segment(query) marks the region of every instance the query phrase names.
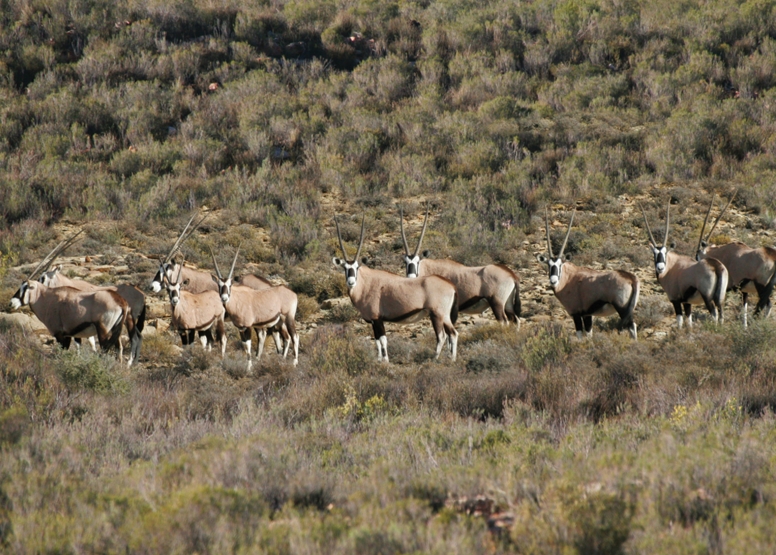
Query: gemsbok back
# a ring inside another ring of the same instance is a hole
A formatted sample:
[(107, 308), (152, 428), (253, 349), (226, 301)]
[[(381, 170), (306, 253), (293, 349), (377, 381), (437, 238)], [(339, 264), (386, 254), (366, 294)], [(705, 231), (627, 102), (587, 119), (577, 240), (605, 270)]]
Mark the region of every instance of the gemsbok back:
[(457, 292), (459, 313), (480, 314), (490, 307), (497, 321), (505, 324), (515, 322), (519, 329), (520, 323), (519, 317), (521, 309), (519, 294), (519, 278), (515, 272), (503, 265), (492, 264), (478, 267), (470, 267), (448, 259), (429, 259), (429, 251), (420, 252), (423, 239), (427, 228), (429, 212), (428, 208), (415, 252), (411, 255), (403, 224), (403, 211), (400, 207), (400, 228), (405, 253), (403, 258), (406, 268), (406, 277), (413, 278), (429, 275), (437, 275), (449, 280), (455, 285)]
[(203, 346), (209, 348), (214, 339), (212, 332), (215, 331), (215, 341), (221, 343), (221, 353), (224, 357), (227, 343), (225, 331), (225, 310), (217, 292), (211, 290), (198, 293), (192, 293), (182, 289), (186, 279), (182, 280), (181, 271), (179, 270), (174, 280), (163, 277), (163, 285), (168, 293), (172, 309), (172, 325), (179, 333), (184, 346), (194, 343), (196, 334), (198, 333)]
[(692, 305), (705, 304), (715, 322), (723, 321), (723, 309), (728, 280), (728, 271), (720, 261), (712, 258), (697, 261), (688, 256), (678, 254), (673, 251), (674, 243), (668, 245), (667, 241), (670, 225), (670, 199), (666, 209), (666, 225), (662, 245), (658, 246), (651, 231), (645, 211), (640, 207), (643, 214), (654, 259), (656, 278), (666, 293), (675, 310), (678, 328), (682, 329), (683, 323), (682, 307), (689, 327), (692, 327)]
[(295, 326), (295, 317), (298, 301), (297, 294), (282, 285), (256, 290), (246, 286), (233, 283), (232, 279), (239, 252), (238, 246), (228, 277), (223, 278), (214, 255), (213, 260), (216, 272), (211, 278), (218, 285), (220, 298), (232, 323), (237, 327), (246, 350), (250, 367), (252, 363), (251, 343), (252, 329), (255, 329), (258, 337), (257, 359), (261, 358), (267, 331), (281, 324), (285, 325), (289, 338), (283, 350), (283, 358), (287, 356), (290, 344), (293, 344), (294, 354), (294, 365), (298, 365), (299, 338)]
[(68, 349), (72, 338), (86, 338), (96, 335), (102, 349), (107, 350), (118, 346), (120, 360), (122, 356), (120, 338), (122, 326), (126, 326), (132, 336), (134, 326), (127, 302), (114, 291), (82, 291), (69, 287), (59, 287), (51, 288), (35, 280), (39, 271), (53, 260), (67, 242), (63, 241), (40, 263), (24, 281), (10, 301), (10, 308), (14, 310), (29, 305), (35, 315), (46, 327), (49, 332), (63, 348)]
[(575, 209), (571, 215), (569, 225), (558, 256), (553, 255), (550, 233), (548, 215), (545, 211), (545, 224), (548, 256), (541, 254), (537, 255), (537, 260), (548, 267), (550, 284), (556, 297), (574, 321), (577, 337), (581, 339), (584, 334), (588, 336), (592, 335), (593, 316), (608, 316), (616, 314), (620, 316), (619, 330), (627, 329), (633, 339), (637, 339), (637, 326), (633, 318), (640, 291), (640, 282), (634, 274), (621, 270), (604, 271), (577, 266), (570, 262), (570, 254), (563, 256), (573, 224)]
[(338, 223), (335, 217), (335, 222), (339, 243), (344, 258), (333, 258), (333, 263), (344, 270), (350, 299), (365, 321), (372, 324), (378, 353), (378, 359), (388, 362), (387, 343), (384, 322), (392, 322), (402, 324), (414, 323), (426, 317), (430, 317), (437, 340), (436, 356), (437, 360), (447, 340), (449, 341), (450, 355), (453, 361), (456, 359), (458, 334), (454, 326), (458, 315), (458, 303), (456, 289), (452, 282), (440, 276), (432, 275), (412, 279), (360, 265), (358, 261), (363, 245), (365, 220), (362, 219), (360, 240), (355, 259), (348, 260)]
[(776, 249), (768, 247), (751, 248), (741, 242), (733, 242), (718, 246), (709, 246), (708, 242), (726, 210), (734, 198), (735, 193), (722, 210), (707, 235), (704, 237), (705, 228), (714, 203), (713, 196), (702, 228), (698, 246), (696, 250), (696, 260), (711, 258), (718, 260), (725, 266), (729, 274), (728, 283), (728, 289), (740, 289), (742, 296), (743, 310), (743, 325), (747, 328), (748, 294), (757, 293), (758, 301), (755, 309), (754, 316), (761, 314), (765, 317), (769, 315), (771, 308), (771, 297), (776, 281)]

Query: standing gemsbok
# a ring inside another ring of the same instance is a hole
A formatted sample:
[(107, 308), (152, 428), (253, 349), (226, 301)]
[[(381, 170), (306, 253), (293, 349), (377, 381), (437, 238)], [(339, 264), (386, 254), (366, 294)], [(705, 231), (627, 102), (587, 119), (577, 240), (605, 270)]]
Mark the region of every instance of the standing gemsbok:
[(756, 316), (762, 312), (764, 318), (769, 315), (771, 308), (771, 295), (776, 283), (776, 249), (769, 247), (751, 248), (740, 242), (733, 242), (719, 246), (709, 246), (708, 243), (716, 227), (735, 195), (735, 193), (722, 210), (705, 238), (704, 233), (714, 202), (713, 196), (702, 228), (698, 246), (696, 250), (696, 260), (711, 258), (718, 260), (725, 266), (728, 272), (728, 290), (740, 288), (742, 295), (743, 309), (743, 325), (747, 328), (748, 294), (757, 293), (758, 299), (754, 314)]
[(442, 277), (433, 275), (410, 279), (387, 272), (360, 265), (358, 259), (363, 246), (365, 220), (362, 219), (361, 232), (358, 249), (354, 259), (348, 260), (338, 223), (335, 217), (335, 222), (339, 244), (343, 254), (343, 259), (333, 258), (333, 263), (344, 269), (350, 299), (365, 321), (372, 324), (378, 353), (378, 359), (388, 362), (387, 343), (384, 322), (391, 322), (405, 324), (414, 323), (425, 317), (430, 317), (437, 340), (436, 356), (437, 360), (447, 340), (449, 342), (451, 360), (456, 360), (458, 335), (454, 326), (458, 313), (458, 304), (456, 288), (450, 281)]
[(36, 316), (46, 327), (49, 332), (63, 348), (68, 349), (72, 338), (86, 338), (96, 335), (102, 350), (118, 347), (120, 359), (122, 356), (120, 338), (122, 326), (126, 325), (132, 337), (134, 325), (128, 304), (118, 293), (109, 290), (92, 292), (80, 291), (71, 287), (49, 287), (34, 280), (40, 270), (54, 259), (68, 242), (63, 241), (40, 263), (24, 281), (10, 301), (12, 311), (28, 304)]
[(683, 324), (682, 307), (687, 320), (688, 326), (692, 327), (692, 305), (705, 304), (715, 322), (724, 320), (723, 309), (728, 280), (728, 271), (720, 261), (712, 258), (696, 261), (690, 257), (673, 252), (674, 244), (667, 245), (667, 239), (670, 226), (670, 199), (666, 209), (666, 225), (662, 245), (658, 246), (651, 231), (645, 211), (641, 208), (649, 235), (650, 245), (653, 253), (656, 276), (660, 284), (666, 293), (675, 310), (678, 326), (681, 330)]
[[(161, 291), (164, 275), (168, 281), (178, 272), (182, 272), (179, 281), (184, 283), (181, 289), (194, 293), (201, 293), (205, 291), (219, 291), (218, 287), (213, 281), (210, 273), (201, 271), (186, 267), (175, 261), (174, 257), (186, 241), (206, 219), (207, 215), (203, 216), (192, 228), (191, 225), (195, 218), (196, 214), (190, 218), (186, 226), (179, 236), (166, 256), (159, 260), (159, 267), (151, 283), (151, 289), (155, 292)], [(289, 335), (285, 326), (282, 322), (271, 329), (277, 352), (281, 353), (288, 347)], [(248, 274), (237, 279), (240, 284), (256, 290), (271, 288), (273, 284), (269, 281), (259, 276)]]
[(547, 265), (550, 284), (556, 297), (573, 319), (578, 339), (583, 337), (583, 332), (590, 337), (592, 333), (592, 316), (609, 316), (617, 313), (621, 319), (619, 329), (627, 329), (633, 339), (637, 339), (637, 326), (633, 319), (633, 313), (639, 298), (640, 282), (634, 274), (621, 270), (603, 271), (574, 265), (570, 261), (570, 255), (564, 256), (576, 210), (571, 213), (569, 225), (559, 254), (554, 257), (551, 244), (548, 214), (545, 212), (545, 222), (548, 257), (541, 254), (537, 255), (538, 262)]
[(218, 293), (211, 290), (198, 293), (192, 293), (181, 288), (187, 281), (181, 277), (182, 271), (179, 269), (174, 280), (163, 277), (163, 285), (168, 293), (172, 309), (172, 327), (178, 331), (184, 346), (191, 344), (196, 340), (194, 335), (198, 333), (203, 346), (209, 349), (213, 339), (212, 331), (215, 330), (215, 341), (221, 343), (221, 353), (224, 357), (227, 341), (225, 330), (225, 311)]
[(429, 213), (428, 208), (415, 252), (411, 255), (403, 224), (403, 211), (400, 207), (400, 228), (405, 253), (403, 259), (406, 266), (406, 277), (413, 278), (429, 275), (437, 275), (449, 280), (455, 285), (458, 297), (458, 309), (460, 313), (480, 314), (490, 306), (497, 321), (506, 324), (514, 321), (519, 327), (520, 321), (519, 277), (509, 267), (494, 264), (476, 267), (470, 267), (448, 259), (430, 259), (428, 251), (424, 251), (421, 258), (421, 245), (426, 231)]
[(228, 277), (223, 278), (214, 255), (213, 258), (216, 274), (211, 277), (218, 287), (221, 300), (232, 323), (238, 328), (242, 342), (246, 349), (250, 367), (252, 363), (251, 343), (252, 329), (256, 330), (258, 338), (257, 359), (262, 356), (267, 330), (283, 324), (289, 336), (283, 351), (283, 358), (287, 356), (289, 346), (293, 342), (294, 354), (294, 365), (298, 364), (299, 338), (295, 328), (295, 317), (298, 301), (297, 295), (285, 286), (280, 285), (258, 290), (238, 284), (233, 284), (232, 279), (239, 252), (238, 246)]
[[(130, 343), (129, 366), (139, 358), (146, 312), (145, 295), (137, 288), (129, 284), (123, 284), (115, 286), (98, 286), (82, 280), (74, 280), (63, 275), (61, 265), (56, 265), (52, 271), (48, 269), (56, 257), (53, 257), (41, 272), (38, 281), (51, 288), (62, 287), (70, 287), (82, 291), (113, 291), (119, 294), (128, 304), (132, 318), (128, 321), (132, 322), (132, 329), (127, 328)], [(71, 238), (69, 244), (73, 243), (80, 232)], [(94, 345), (93, 336), (88, 339)]]

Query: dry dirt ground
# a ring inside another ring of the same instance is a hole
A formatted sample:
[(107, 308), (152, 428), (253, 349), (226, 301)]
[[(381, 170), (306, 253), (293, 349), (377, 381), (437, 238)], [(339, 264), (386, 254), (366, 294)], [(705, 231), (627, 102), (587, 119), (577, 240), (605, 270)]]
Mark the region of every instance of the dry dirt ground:
[[(144, 335), (168, 333), (171, 341), (178, 345), (179, 340), (168, 331), (170, 309), (166, 293), (153, 294), (149, 289), (151, 274), (132, 274), (126, 260), (127, 255), (148, 257), (123, 241), (111, 254), (109, 264), (106, 256), (98, 253), (88, 256), (65, 256), (58, 259), (66, 275), (77, 276), (92, 282), (106, 285), (132, 283), (147, 293), (148, 316)], [(524, 267), (514, 267), (521, 279), (522, 325), (531, 326), (538, 322), (558, 321), (566, 327), (570, 335), (574, 334), (573, 322), (552, 294), (544, 267), (534, 260), (537, 254), (546, 252), (545, 232), (542, 219), (534, 218), (534, 226), (523, 245), (529, 261)], [(676, 327), (673, 310), (655, 278), (652, 266), (636, 267), (628, 260), (609, 260), (605, 264), (595, 263), (588, 265), (597, 269), (623, 269), (635, 273), (641, 281), (640, 307), (647, 303), (664, 305), (665, 315), (653, 326), (639, 329), (639, 339), (644, 340), (660, 340)], [(327, 312), (338, 304), (351, 302), (347, 297), (325, 300), (318, 312), (297, 322), (303, 350), (306, 337), (326, 319)], [(54, 343), (42, 325), (27, 308), (18, 313), (0, 313), (0, 320), (15, 322), (38, 334), (46, 344)], [(750, 216), (731, 207), (716, 231), (736, 238), (734, 230), (743, 228)], [(429, 321), (405, 326), (389, 325), (387, 329), (389, 337), (395, 334), (411, 338), (432, 333)], [(640, 217), (638, 203), (648, 199), (632, 196), (621, 196), (616, 201), (622, 208), (622, 220)], [(481, 315), (461, 315), (457, 325), (459, 331), (493, 321), (492, 312), (488, 310)], [(322, 212), (328, 216), (344, 212), (342, 200), (331, 194), (324, 194), (321, 203)], [(726, 308), (726, 319), (739, 318), (740, 296), (736, 293), (729, 293)], [(406, 220), (408, 236), (417, 236), (423, 221), (423, 214), (419, 212)], [(635, 230), (625, 235), (633, 247), (648, 250), (647, 237)], [(59, 240), (78, 230), (82, 226), (61, 222), (54, 227)], [(554, 233), (566, 233), (565, 207), (560, 205), (551, 209), (564, 214), (563, 221), (555, 220), (550, 223)], [(371, 326), (360, 320), (353, 323), (354, 332), (371, 340)], [(373, 244), (395, 240), (387, 234), (366, 239)], [(268, 245), (271, 241), (266, 229), (256, 229), (259, 239)], [(756, 232), (769, 242), (775, 232), (766, 230)], [(23, 265), (12, 269), (21, 273), (31, 271), (33, 265)], [(244, 272), (256, 272), (257, 266), (246, 262)], [(269, 276), (275, 284), (286, 283), (281, 276)], [(231, 339), (236, 339), (236, 331), (228, 324), (227, 329)], [(698, 205), (697, 214), (703, 214), (706, 208)], [(420, 204), (426, 200), (420, 197), (411, 200)], [(86, 224), (90, 227), (105, 225), (97, 222)], [(334, 226), (330, 224), (329, 234), (335, 236)], [(703, 318), (703, 311), (697, 310), (695, 314)], [(433, 214), (428, 223), (433, 228)], [(578, 221), (584, 210), (578, 210)]]

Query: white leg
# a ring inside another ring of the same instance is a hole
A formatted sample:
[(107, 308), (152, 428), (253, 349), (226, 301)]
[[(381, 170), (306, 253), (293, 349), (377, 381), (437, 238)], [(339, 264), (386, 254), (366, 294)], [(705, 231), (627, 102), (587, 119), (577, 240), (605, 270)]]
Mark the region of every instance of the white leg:
[(293, 338), (294, 348), (294, 359), (293, 364), (296, 366), (298, 363), (299, 340), (299, 335), (295, 334)]
[(677, 325), (679, 329), (682, 329), (683, 325), (683, 316), (681, 315), (677, 315), (676, 317), (677, 321)]
[(283, 353), (284, 358), (285, 357), (289, 346), (284, 346), (281, 334), (277, 331), (273, 331), (272, 334), (276, 347), (277, 354)]
[(585, 337), (587, 338), (591, 338), (592, 336), (592, 328), (590, 331), (586, 331), (585, 333)]
[(452, 334), (447, 337), (450, 342), (451, 348), (451, 361), (455, 362), (457, 355), (457, 345), (458, 333), (454, 329)]
[(437, 335), (437, 346), (435, 356), (435, 360), (439, 360), (438, 359), (447, 339), (447, 334), (442, 327)]
[(204, 350), (208, 345), (207, 341), (207, 337), (205, 335), (201, 335), (199, 338), (201, 344)]
[[(692, 313), (686, 317), (688, 327), (691, 328), (693, 327)], [(715, 322), (716, 320), (716, 315), (715, 317)]]
[[(278, 347), (278, 353), (282, 353), (282, 357), (286, 358), (292, 341), (286, 341), (282, 349)], [(282, 342), (280, 338), (280, 334), (276, 334), (275, 342), (276, 340), (276, 347), (280, 340), (282, 345)], [(298, 335), (294, 336), (297, 340), (296, 346), (298, 344)], [(295, 358), (296, 360), (296, 355)]]
[(258, 349), (257, 360), (261, 358), (263, 351), (264, 345), (267, 335), (267, 329), (261, 329), (257, 330), (258, 340)]
[(744, 329), (748, 327), (747, 315), (748, 317), (748, 302), (745, 301), (743, 305), (743, 323)]
[(583, 332), (582, 330), (578, 330), (577, 329), (576, 334), (578, 340), (582, 340), (583, 338)]
[(638, 340), (637, 331), (637, 326), (635, 322), (632, 322), (631, 327), (630, 325), (629, 331), (631, 338), (637, 341)]
[(91, 345), (93, 351), (96, 352), (97, 352), (97, 348), (95, 336), (90, 336), (88, 339), (88, 340)]
[(376, 338), (375, 341), (376, 346), (377, 350), (377, 358), (378, 362), (382, 362), (382, 347), (381, 343), (380, 338)]
[(250, 360), (252, 355), (251, 351), (252, 351), (251, 341), (249, 338), (248, 340), (243, 342), (243, 346), (247, 353), (248, 359)]
[(384, 360), (387, 364), (389, 361), (387, 349), (387, 337), (384, 335), (379, 338), (380, 345), (381, 345), (384, 357)]

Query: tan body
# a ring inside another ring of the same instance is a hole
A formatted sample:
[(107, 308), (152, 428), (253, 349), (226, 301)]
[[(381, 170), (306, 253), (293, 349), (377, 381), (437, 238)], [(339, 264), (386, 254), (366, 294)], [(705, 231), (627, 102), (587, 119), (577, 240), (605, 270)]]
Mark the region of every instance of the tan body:
[(582, 318), (596, 316), (610, 316), (618, 313), (623, 319), (632, 318), (632, 312), (638, 300), (640, 286), (638, 278), (632, 273), (620, 270), (610, 271), (601, 271), (585, 267), (576, 266), (570, 262), (564, 262), (562, 271), (557, 285), (553, 287), (554, 294), (572, 318)]
[(720, 261), (726, 268), (728, 272), (728, 289), (740, 288), (743, 302), (743, 322), (747, 326), (748, 295), (754, 293), (758, 294), (758, 301), (755, 311), (755, 316), (762, 312), (765, 317), (769, 315), (771, 307), (770, 297), (776, 282), (776, 249), (769, 247), (751, 248), (741, 242), (735, 242), (724, 245), (706, 247), (698, 251), (698, 259), (712, 258)]
[(251, 359), (251, 330), (255, 329), (259, 339), (257, 353), (257, 358), (261, 357), (267, 330), (282, 324), (288, 332), (290, 340), (285, 346), (283, 356), (287, 356), (290, 343), (294, 344), (294, 364), (298, 364), (298, 357), (299, 339), (295, 329), (295, 316), (298, 302), (297, 295), (292, 291), (283, 285), (258, 290), (239, 284), (229, 285), (229, 292), (225, 293), (226, 283), (220, 285), (222, 296), (219, 298), (222, 302), (226, 293), (228, 299), (224, 305), (227, 313), (233, 324), (240, 330), (241, 338), (246, 348), (249, 360)]
[(512, 321), (519, 325), (520, 304), (519, 295), (519, 277), (510, 269), (502, 265), (493, 265), (470, 267), (451, 260), (440, 259), (422, 259), (418, 265), (418, 277), (434, 275), (440, 276), (453, 283), (457, 291), (459, 312), (470, 314), (479, 314), (490, 307), (498, 321), (505, 323)]
[(45, 272), (40, 276), (39, 281), (50, 287), (70, 287), (82, 291), (113, 291), (117, 293), (127, 302), (134, 325), (133, 334), (127, 329), (131, 345), (129, 364), (138, 359), (142, 340), (142, 331), (144, 327), (146, 312), (145, 295), (138, 289), (132, 285), (126, 284), (115, 286), (98, 286), (82, 280), (75, 280), (64, 276), (61, 272), (61, 266), (57, 266), (52, 270)]
[(213, 291), (207, 291), (200, 293), (192, 293), (181, 289), (179, 293), (179, 301), (172, 308), (171, 324), (180, 333), (184, 346), (193, 343), (195, 333), (199, 333), (204, 345), (207, 339), (213, 339), (212, 332), (215, 330), (215, 341), (221, 344), (222, 357), (224, 356), (227, 343), (224, 324), (225, 318), (225, 310), (217, 292)]
[(36, 281), (26, 281), (12, 300), (12, 307), (17, 308), (24, 305), (29, 305), (35, 315), (46, 327), (51, 334), (64, 348), (69, 348), (71, 338), (85, 338), (96, 335), (101, 347), (105, 350), (120, 345), (119, 338), (122, 326), (126, 325), (133, 332), (133, 324), (126, 301), (114, 291), (85, 292), (69, 287), (50, 288)]
[(372, 323), (376, 341), (382, 341), (386, 362), (388, 361), (384, 322), (408, 324), (417, 322), (424, 318), (430, 318), (437, 338), (436, 358), (438, 358), (448, 336), (451, 341), (451, 357), (455, 361), (457, 333), (454, 326), (458, 312), (457, 292), (455, 287), (449, 280), (435, 275), (416, 278), (404, 278), (388, 272), (358, 266), (358, 277), (354, 286), (349, 288), (350, 299), (365, 321)]

